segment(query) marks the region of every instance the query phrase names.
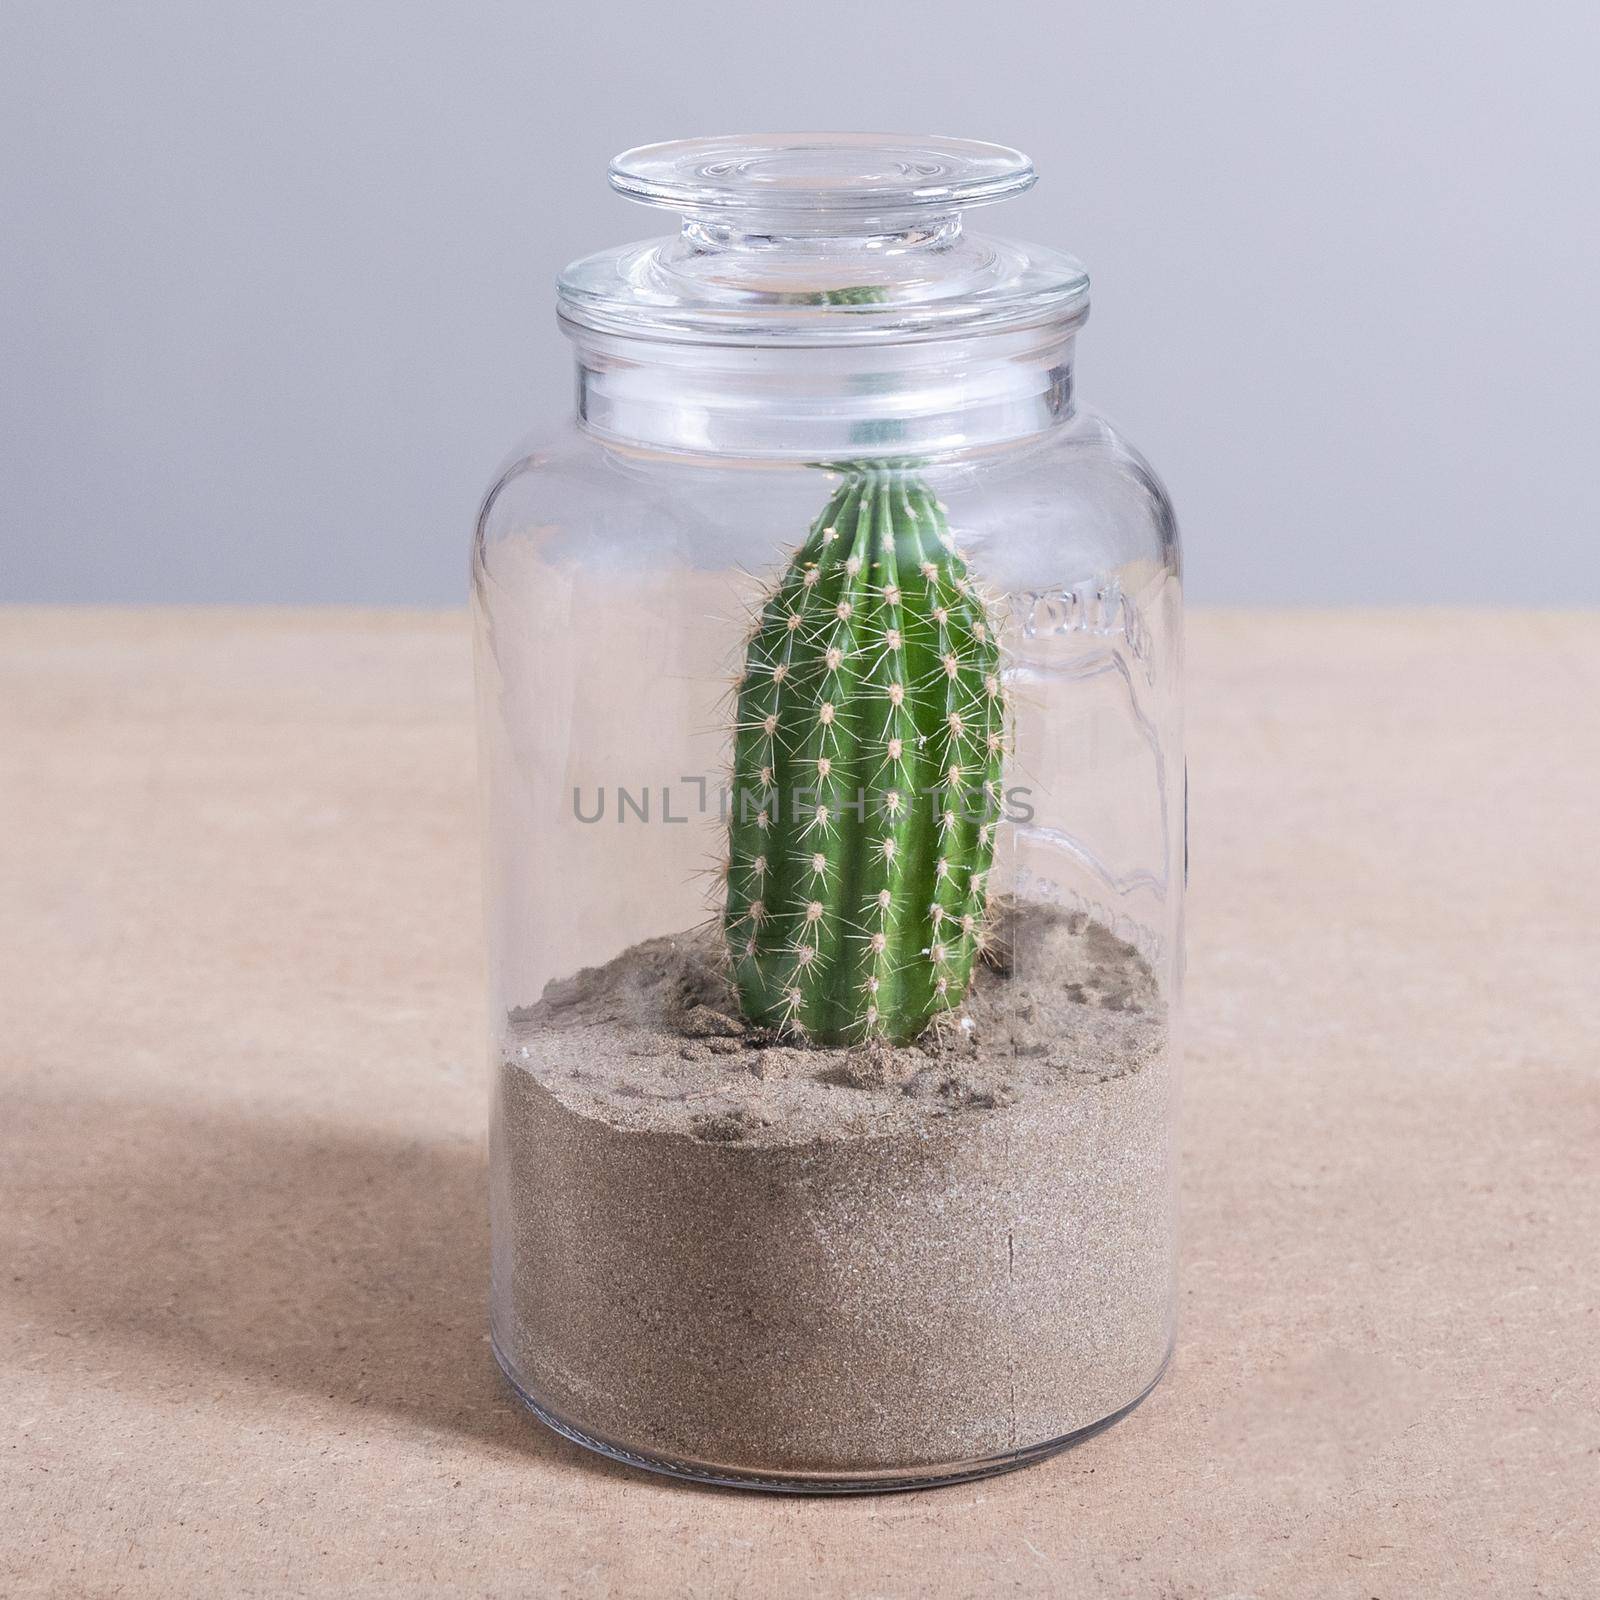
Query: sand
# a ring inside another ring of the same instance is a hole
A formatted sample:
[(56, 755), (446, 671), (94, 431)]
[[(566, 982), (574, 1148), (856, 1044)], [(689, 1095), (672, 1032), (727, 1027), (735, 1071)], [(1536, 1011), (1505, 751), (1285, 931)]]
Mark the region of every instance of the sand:
[(1011, 907), (999, 919), (996, 963), (981, 970), (962, 1013), (918, 1046), (807, 1049), (749, 1030), (737, 1016), (710, 934), (655, 939), (548, 987), (539, 1002), (508, 1019), (495, 1138), (495, 1341), (502, 1362), (526, 1395), (575, 1433), (626, 1454), (713, 1476), (831, 1480), (941, 1476), (1063, 1440), (1133, 1404), (1159, 1376), (1171, 1342), (1171, 1094), (1164, 1011), (1153, 975), (1135, 950), (1077, 912)]

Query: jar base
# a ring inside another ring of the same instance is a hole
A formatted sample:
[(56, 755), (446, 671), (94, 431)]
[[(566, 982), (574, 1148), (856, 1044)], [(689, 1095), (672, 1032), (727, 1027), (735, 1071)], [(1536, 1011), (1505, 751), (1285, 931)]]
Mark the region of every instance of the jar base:
[(1045, 1460), (1089, 1440), (1124, 1419), (1148, 1398), (1165, 1376), (1173, 1357), (1170, 1345), (1152, 1380), (1132, 1400), (1098, 1421), (1056, 1438), (978, 1460), (907, 1469), (892, 1468), (842, 1473), (761, 1473), (636, 1451), (588, 1433), (542, 1404), (522, 1387), (496, 1341), (491, 1342), (495, 1358), (517, 1398), (542, 1423), (571, 1442), (626, 1466), (706, 1485), (784, 1494), (835, 1495), (889, 1493), (956, 1485), (1010, 1472)]

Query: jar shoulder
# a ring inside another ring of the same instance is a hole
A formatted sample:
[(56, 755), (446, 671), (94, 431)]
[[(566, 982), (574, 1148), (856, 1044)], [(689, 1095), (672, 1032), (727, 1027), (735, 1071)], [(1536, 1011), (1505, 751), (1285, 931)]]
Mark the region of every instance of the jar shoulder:
[(1141, 556), (1159, 555), (1166, 565), (1177, 567), (1180, 544), (1178, 524), (1171, 497), (1155, 468), (1119, 427), (1099, 413), (1086, 407), (1054, 433), (1024, 470), (1033, 490), (1027, 499), (1039, 498), (1048, 504), (1057, 523), (1076, 537), (1095, 536), (1112, 551)]
[[(510, 455), (484, 498), (476, 524), (479, 554), (510, 537), (543, 545), (581, 539), (591, 552), (604, 547), (701, 561), (718, 552), (736, 564), (761, 566), (761, 546), (779, 530), (804, 530), (820, 502), (821, 466), (620, 451), (568, 422), (530, 434)], [(1178, 569), (1178, 529), (1170, 498), (1152, 465), (1112, 422), (1092, 410), (1082, 410), (1046, 435), (1005, 450), (939, 458), (916, 470), (948, 503), (951, 521), (978, 553), (1073, 551), (1097, 568), (1135, 560)], [(799, 535), (776, 541), (786, 549)]]
[(533, 522), (568, 519), (615, 490), (604, 481), (604, 450), (572, 421), (552, 423), (523, 435), (506, 455), (480, 503), (475, 529), (480, 543), (491, 542)]

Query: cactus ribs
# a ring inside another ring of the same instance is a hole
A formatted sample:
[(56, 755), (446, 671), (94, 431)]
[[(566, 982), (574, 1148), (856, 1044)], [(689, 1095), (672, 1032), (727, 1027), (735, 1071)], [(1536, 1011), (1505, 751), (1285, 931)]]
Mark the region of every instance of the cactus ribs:
[(823, 1044), (917, 1038), (938, 1015), (961, 1004), (984, 940), (988, 881), (1000, 808), (1005, 706), (995, 625), (950, 534), (944, 507), (916, 476), (891, 463), (842, 465), (842, 481), (762, 608), (750, 638), (738, 693), (724, 929), (741, 1006), (748, 1020)]

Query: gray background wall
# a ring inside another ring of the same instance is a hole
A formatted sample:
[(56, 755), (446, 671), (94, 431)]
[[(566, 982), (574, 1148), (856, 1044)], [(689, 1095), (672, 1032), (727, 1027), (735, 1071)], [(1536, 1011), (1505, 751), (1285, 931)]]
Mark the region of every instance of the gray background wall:
[(565, 259), (666, 222), (608, 194), (603, 167), (614, 150), (658, 137), (796, 126), (929, 130), (1000, 139), (1030, 151), (1044, 176), (1035, 193), (985, 218), (997, 230), (1065, 245), (1089, 262), (1096, 308), (1080, 349), (1082, 390), (1144, 445), (1172, 486), (1189, 540), (1191, 592), (1209, 602), (1600, 602), (1600, 362), (1599, 7), (1567, 4), (1307, 4), (805, 0), (803, 4), (247, 3), (243, 0), (0, 0), (0, 595), (17, 600), (454, 602), (463, 595), (466, 534), (480, 489), (513, 439), (568, 400), (568, 358), (551, 316), (551, 278)]

